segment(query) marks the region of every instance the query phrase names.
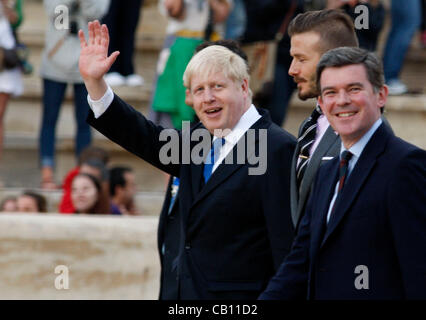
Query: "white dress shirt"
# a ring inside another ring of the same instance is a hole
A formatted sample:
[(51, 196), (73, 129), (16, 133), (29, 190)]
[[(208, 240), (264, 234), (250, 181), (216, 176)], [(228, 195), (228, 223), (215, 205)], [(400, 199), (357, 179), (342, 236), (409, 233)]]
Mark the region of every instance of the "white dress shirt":
[[(235, 126), (231, 131), (231, 132), (224, 137), (225, 142), (220, 151), (220, 155), (218, 159), (213, 166), (212, 173), (216, 170), (219, 165), (242, 137), (254, 123), (258, 121), (261, 117), (253, 104), (252, 104), (246, 112), (242, 116)], [(214, 141), (218, 138), (214, 136), (213, 141)]]
[(91, 99), (89, 95), (87, 97), (88, 103), (93, 112), (96, 119), (100, 117), (107, 109), (111, 104), (114, 98), (114, 94), (110, 86), (108, 86), (107, 90), (101, 99), (95, 101)]

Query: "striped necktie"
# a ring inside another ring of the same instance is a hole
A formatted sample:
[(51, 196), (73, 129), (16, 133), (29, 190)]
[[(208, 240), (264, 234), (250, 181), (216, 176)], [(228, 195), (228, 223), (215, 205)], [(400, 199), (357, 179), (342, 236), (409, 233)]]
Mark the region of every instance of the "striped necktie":
[(299, 147), (300, 147), (298, 156), (300, 160), (297, 165), (296, 171), (297, 183), (299, 189), (304, 173), (308, 164), (310, 156), (309, 152), (310, 148), (314, 142), (316, 135), (317, 121), (319, 117), (322, 113), (318, 104), (313, 111), (310, 117), (305, 124), (302, 130), (302, 132), (298, 140)]

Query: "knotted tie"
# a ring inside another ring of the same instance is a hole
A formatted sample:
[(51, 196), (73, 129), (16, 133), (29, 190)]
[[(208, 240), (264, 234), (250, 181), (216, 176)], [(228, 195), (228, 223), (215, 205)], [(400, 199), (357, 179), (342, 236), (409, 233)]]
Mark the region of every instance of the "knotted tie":
[(335, 209), (337, 203), (341, 194), (341, 190), (343, 189), (346, 179), (348, 172), (348, 167), (349, 162), (353, 155), (352, 153), (346, 150), (341, 153), (340, 159), (339, 172), (339, 182), (338, 189), (335, 201), (334, 200), (333, 206), (327, 218), (327, 223), (331, 217), (332, 216)]
[(309, 155), (310, 146), (314, 143), (316, 134), (317, 122), (318, 118), (322, 113), (318, 104), (305, 124), (302, 130), (302, 133), (298, 139), (298, 143), (300, 147), (299, 155), (299, 159), (296, 170), (298, 187), (300, 187), (301, 180), (302, 180), (308, 163), (310, 154)]
[(215, 163), (218, 159), (219, 158), (220, 150), (224, 144), (226, 139), (222, 138), (217, 138), (213, 143), (209, 154), (207, 158), (206, 159), (204, 166), (204, 172), (203, 172), (205, 184), (207, 182), (210, 177), (212, 173), (213, 167)]
[(338, 196), (343, 187), (345, 182), (348, 170), (348, 166), (349, 162), (353, 155), (352, 153), (346, 150), (342, 152), (341, 157), (339, 169), (339, 179)]

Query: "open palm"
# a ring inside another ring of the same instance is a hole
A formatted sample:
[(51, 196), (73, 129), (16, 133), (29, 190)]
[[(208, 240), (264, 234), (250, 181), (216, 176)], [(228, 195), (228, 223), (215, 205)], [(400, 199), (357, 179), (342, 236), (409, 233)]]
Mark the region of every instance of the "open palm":
[(82, 78), (86, 80), (99, 80), (107, 73), (119, 54), (118, 50), (108, 57), (108, 53), (109, 37), (108, 30), (106, 25), (100, 25), (99, 21), (95, 21), (93, 22), (89, 22), (88, 26), (89, 32), (89, 37), (87, 43), (84, 34), (82, 30), (79, 31), (79, 36), (81, 48), (79, 63), (79, 68)]

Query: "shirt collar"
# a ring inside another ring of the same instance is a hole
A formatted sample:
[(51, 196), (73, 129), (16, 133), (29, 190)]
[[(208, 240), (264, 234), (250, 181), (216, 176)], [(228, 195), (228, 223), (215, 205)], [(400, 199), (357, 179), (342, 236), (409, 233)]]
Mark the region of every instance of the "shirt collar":
[[(357, 158), (359, 158), (363, 150), (375, 132), (382, 123), (382, 121), (381, 116), (364, 135), (363, 137), (352, 146), (348, 150)], [(341, 154), (345, 149), (342, 141), (340, 153)]]
[[(255, 122), (261, 118), (261, 116), (252, 103), (251, 105), (241, 117), (235, 126), (231, 131), (231, 132), (224, 137), (225, 141), (231, 145), (235, 145), (239, 140)], [(214, 135), (213, 141), (218, 138)]]

